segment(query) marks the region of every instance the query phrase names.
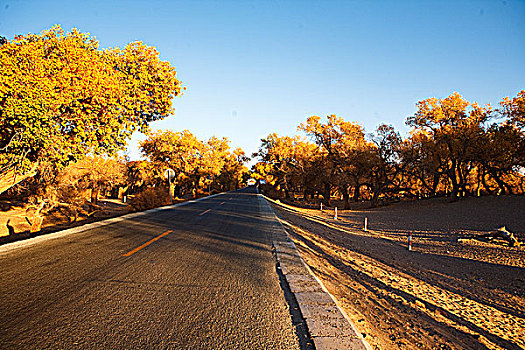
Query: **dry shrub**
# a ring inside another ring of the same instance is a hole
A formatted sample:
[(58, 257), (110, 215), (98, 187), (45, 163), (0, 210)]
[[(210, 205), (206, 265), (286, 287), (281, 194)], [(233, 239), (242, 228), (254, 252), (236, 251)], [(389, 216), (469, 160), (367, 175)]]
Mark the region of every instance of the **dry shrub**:
[(98, 156), (89, 157), (68, 166), (58, 173), (53, 182), (49, 183), (43, 191), (44, 205), (41, 212), (37, 212), (36, 216), (42, 214), (45, 216), (59, 213), (66, 217), (70, 223), (75, 222), (79, 215), (86, 216), (91, 216), (104, 209), (97, 204), (99, 191), (111, 189), (120, 185), (123, 181), (124, 167), (122, 161), (117, 158), (106, 158)]
[(133, 211), (142, 211), (166, 205), (170, 203), (170, 199), (169, 194), (167, 188), (163, 187), (152, 187), (146, 189), (137, 195), (130, 199), (129, 205)]

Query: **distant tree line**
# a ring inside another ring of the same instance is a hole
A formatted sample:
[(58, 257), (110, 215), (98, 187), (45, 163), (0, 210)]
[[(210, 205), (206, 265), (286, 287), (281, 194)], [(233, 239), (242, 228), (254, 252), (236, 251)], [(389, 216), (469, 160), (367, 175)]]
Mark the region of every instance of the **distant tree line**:
[[(154, 133), (141, 143), (141, 151), (149, 160), (136, 162), (130, 170), (130, 177), (133, 170), (138, 174), (150, 174), (149, 184), (158, 182), (166, 168), (170, 168), (176, 172), (174, 181), (177, 196), (191, 193), (194, 198), (200, 190), (219, 192), (238, 189), (246, 179), (248, 170), (244, 165), (248, 160), (243, 150), (239, 148), (231, 150), (228, 138), (211, 137), (207, 140), (200, 140), (187, 130), (176, 132), (167, 130)], [(131, 186), (130, 191), (135, 191), (137, 186), (143, 186), (148, 183), (148, 176), (139, 175), (130, 182)], [(156, 180), (151, 179), (152, 175)]]
[(411, 127), (410, 136), (404, 139), (391, 125), (379, 125), (373, 133), (368, 135), (358, 123), (346, 121), (334, 115), (329, 115), (323, 122), (319, 116), (312, 116), (297, 128), (307, 136), (282, 136), (271, 134), (261, 141), (260, 150), (254, 155), (259, 157), (259, 162), (252, 167), (254, 176), (265, 181), (275, 194), (292, 200), (298, 195), (307, 200), (318, 198), (328, 205), (332, 196), (338, 196), (343, 199), (346, 207), (353, 201), (370, 200), (373, 206), (386, 199), (411, 198), (425, 198), (437, 196), (449, 196), (454, 199), (468, 196), (488, 194), (525, 194), (525, 90), (521, 90), (515, 98), (505, 98), (496, 109), (467, 101), (456, 92), (443, 99), (431, 98), (418, 102), (416, 114), (407, 118), (406, 124)]
[[(220, 139), (213, 137), (206, 141), (197, 140), (188, 130), (178, 133), (167, 131), (160, 131), (150, 135), (142, 144), (142, 151), (148, 160), (131, 161), (119, 156), (110, 157), (89, 155), (57, 171), (52, 180), (46, 181), (45, 185), (34, 176), (12, 187), (2, 195), (7, 199), (20, 199), (28, 203), (26, 219), (34, 231), (38, 231), (44, 218), (51, 216), (64, 219), (68, 223), (73, 223), (80, 217), (89, 217), (106, 209), (99, 204), (99, 198), (113, 198), (122, 200), (126, 197), (131, 210), (144, 210), (170, 203), (170, 191), (174, 198), (194, 198), (200, 195), (237, 189), (246, 182), (249, 171), (244, 165), (247, 159), (241, 149), (230, 150), (228, 138)], [(170, 184), (163, 173), (169, 168), (175, 170), (175, 178)]]

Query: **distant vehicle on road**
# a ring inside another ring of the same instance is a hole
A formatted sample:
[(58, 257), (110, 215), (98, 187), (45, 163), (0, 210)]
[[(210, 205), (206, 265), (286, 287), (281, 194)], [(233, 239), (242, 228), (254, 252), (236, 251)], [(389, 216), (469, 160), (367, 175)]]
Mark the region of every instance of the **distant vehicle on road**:
[(255, 186), (256, 184), (256, 180), (252, 178), (251, 178), (247, 181), (247, 185), (250, 186)]

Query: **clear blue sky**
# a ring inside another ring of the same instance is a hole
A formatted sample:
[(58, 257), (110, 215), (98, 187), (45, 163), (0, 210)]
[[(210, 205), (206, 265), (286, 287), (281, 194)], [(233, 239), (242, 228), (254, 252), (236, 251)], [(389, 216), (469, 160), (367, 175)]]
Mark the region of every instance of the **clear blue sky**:
[[(0, 34), (11, 40), (15, 34), (38, 33), (58, 23), (67, 31), (74, 27), (97, 37), (102, 48), (120, 46), (138, 39), (157, 47), (163, 60), (169, 60), (177, 69), (179, 78), (188, 89), (183, 96), (174, 100), (176, 114), (152, 125), (154, 129), (190, 130), (200, 138), (207, 138), (213, 135), (229, 137), (233, 147), (242, 147), (248, 155), (257, 150), (261, 138), (274, 131), (282, 135), (295, 135), (297, 125), (312, 115), (336, 114), (348, 120), (360, 122), (370, 133), (381, 121), (391, 124), (404, 134), (408, 131), (404, 124), (406, 117), (414, 113), (416, 101), (430, 97), (445, 97), (456, 90), (470, 101), (496, 104), (505, 96), (514, 96), (525, 87), (525, 1), (426, 1), (191, 1), (16, 1), (0, 0)], [(132, 158), (138, 158), (137, 135), (130, 145), (129, 153)]]

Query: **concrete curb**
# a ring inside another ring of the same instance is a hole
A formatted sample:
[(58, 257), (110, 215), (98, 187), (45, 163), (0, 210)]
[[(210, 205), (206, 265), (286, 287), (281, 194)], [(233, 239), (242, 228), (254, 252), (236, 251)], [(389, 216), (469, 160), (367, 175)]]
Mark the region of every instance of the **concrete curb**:
[(306, 322), (308, 330), (317, 350), (338, 350), (342, 349), (359, 350), (372, 350), (371, 346), (365, 341), (348, 316), (340, 306), (336, 299), (331, 295), (323, 284), (313, 273), (300, 256), (296, 247), (266, 199), (263, 195), (259, 195), (267, 207), (269, 217), (273, 218), (279, 226), (274, 228), (273, 232), (274, 236), (273, 246), (275, 251), (278, 265), (298, 303), (302, 315)]
[(83, 225), (72, 228), (59, 231), (53, 233), (45, 234), (30, 238), (4, 244), (0, 246), (0, 254), (4, 254), (16, 249), (33, 245), (45, 241), (60, 238), (71, 234), (80, 233), (92, 229), (105, 226), (133, 218), (142, 216), (161, 211), (173, 209), (175, 208), (215, 197), (223, 193), (219, 193), (213, 195), (172, 205), (151, 209), (141, 212), (136, 212)]

